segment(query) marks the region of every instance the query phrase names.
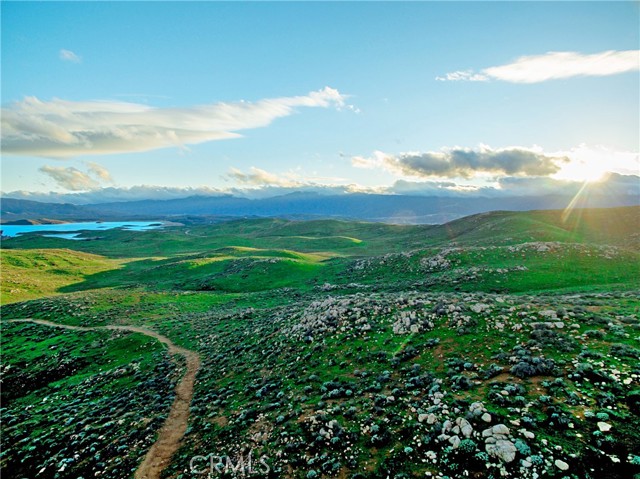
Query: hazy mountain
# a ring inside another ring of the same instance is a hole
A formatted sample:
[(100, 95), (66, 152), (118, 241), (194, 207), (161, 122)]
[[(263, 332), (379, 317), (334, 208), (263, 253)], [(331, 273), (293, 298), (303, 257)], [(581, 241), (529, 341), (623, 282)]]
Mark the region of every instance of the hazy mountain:
[(116, 202), (81, 205), (46, 203), (8, 198), (2, 200), (2, 221), (45, 218), (69, 220), (88, 219), (100, 220), (141, 218), (145, 219), (168, 218), (180, 216), (269, 217), (293, 217), (304, 218), (327, 217), (398, 223), (421, 224), (439, 224), (468, 215), (490, 211), (503, 210), (519, 211), (539, 209), (564, 209), (573, 202), (573, 207), (588, 208), (640, 205), (640, 197), (632, 187), (612, 194), (599, 187), (595, 187), (574, 198), (573, 192), (562, 194), (490, 197), (468, 196), (451, 197), (354, 193), (350, 194), (329, 195), (312, 192), (297, 192), (267, 198), (251, 199), (229, 195), (219, 196), (194, 196), (177, 199)]

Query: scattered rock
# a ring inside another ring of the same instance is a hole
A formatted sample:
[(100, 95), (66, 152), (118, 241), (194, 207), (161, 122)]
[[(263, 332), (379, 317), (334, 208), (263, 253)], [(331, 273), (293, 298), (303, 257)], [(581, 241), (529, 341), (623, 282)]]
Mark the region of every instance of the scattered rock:
[(493, 435), (509, 435), (510, 431), (508, 427), (503, 424), (497, 424), (491, 428)]
[(515, 446), (511, 441), (504, 439), (499, 439), (494, 443), (487, 443), (485, 447), (487, 453), (490, 455), (498, 458), (504, 462), (510, 462), (514, 460), (516, 455), (517, 450)]

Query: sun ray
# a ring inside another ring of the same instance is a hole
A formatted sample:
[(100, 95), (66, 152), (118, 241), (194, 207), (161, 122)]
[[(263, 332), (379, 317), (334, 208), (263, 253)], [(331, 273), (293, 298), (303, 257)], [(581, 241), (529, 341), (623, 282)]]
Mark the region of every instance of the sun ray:
[[(584, 181), (581, 187), (572, 199), (564, 210), (561, 217), (563, 223), (566, 223), (579, 202), (585, 198), (582, 197), (588, 195), (589, 189), (590, 181)], [(577, 218), (577, 222), (579, 222), (579, 218)]]

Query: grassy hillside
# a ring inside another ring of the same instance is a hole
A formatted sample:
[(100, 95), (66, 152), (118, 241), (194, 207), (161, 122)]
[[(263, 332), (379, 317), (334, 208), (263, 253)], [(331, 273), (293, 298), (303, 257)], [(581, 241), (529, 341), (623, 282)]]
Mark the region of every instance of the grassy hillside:
[(81, 282), (88, 276), (120, 267), (120, 262), (96, 255), (79, 252), (66, 249), (46, 249), (12, 250), (3, 248), (0, 255), (1, 269), (1, 303), (3, 304), (47, 296), (55, 294), (62, 288), (70, 284)]
[(66, 331), (33, 324), (17, 323), (4, 323), (2, 337), (3, 365), (2, 376), (2, 393), (3, 411), (3, 455), (0, 463), (5, 477), (65, 477), (65, 471), (91, 468), (100, 469), (110, 477), (127, 477), (152, 443), (172, 400), (175, 381), (175, 368), (158, 342), (139, 334), (101, 331)]
[[(376, 289), (384, 288), (453, 291), (520, 292), (611, 285), (637, 286), (640, 280), (639, 252), (633, 247), (635, 208), (580, 214), (590, 219), (587, 225), (571, 231), (561, 218), (562, 212), (496, 213), (474, 216), (438, 227), (397, 226), (333, 221), (294, 222), (283, 220), (243, 220), (209, 226), (174, 228), (158, 232), (106, 231), (102, 240), (83, 242), (33, 236), (6, 241), (6, 247), (66, 244), (90, 253), (56, 249), (3, 249), (6, 259), (3, 263), (3, 303), (47, 295), (57, 292), (70, 292), (104, 288), (133, 287), (154, 290), (241, 292), (260, 291), (289, 287), (308, 292), (326, 284), (338, 289), (357, 284)], [(607, 226), (613, 216), (622, 223), (615, 228)], [(599, 244), (605, 238), (608, 245)]]
[(464, 218), (454, 221), (443, 226), (450, 239), (467, 243), (518, 243), (530, 241), (555, 241), (617, 245), (630, 249), (640, 249), (640, 207), (624, 207), (625, 208), (559, 210), (555, 211), (507, 212), (490, 212)]
[[(181, 447), (161, 477), (175, 479), (191, 478), (190, 463), (193, 456), (227, 456), (235, 463), (250, 452), (265, 465), (246, 477), (289, 478), (473, 477), (478, 478), (640, 478), (640, 300), (640, 253), (636, 247), (638, 207), (580, 212), (580, 220), (562, 218), (563, 212), (494, 213), (469, 217), (441, 226), (420, 227), (326, 221), (246, 220), (145, 232), (107, 231), (101, 240), (73, 242), (32, 236), (3, 241), (2, 272), (14, 276), (14, 289), (34, 278), (44, 278), (30, 290), (36, 299), (2, 305), (3, 399), (6, 445), (0, 464), (2, 472), (18, 470), (23, 476), (61, 478), (94, 477), (106, 469), (114, 477), (132, 477), (168, 408), (166, 388), (178, 379), (182, 363), (170, 363), (159, 344), (143, 336), (102, 331), (64, 332), (7, 320), (28, 317), (81, 326), (125, 325), (144, 326), (199, 354), (202, 364), (196, 379), (188, 425)], [(62, 243), (73, 250), (42, 249), (44, 245), (58, 246)]]

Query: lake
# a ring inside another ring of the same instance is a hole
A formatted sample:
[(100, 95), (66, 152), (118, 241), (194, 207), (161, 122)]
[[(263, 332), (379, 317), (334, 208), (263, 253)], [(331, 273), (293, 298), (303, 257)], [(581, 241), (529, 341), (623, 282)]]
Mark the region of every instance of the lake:
[(97, 231), (119, 228), (134, 231), (143, 231), (163, 227), (164, 223), (158, 221), (154, 222), (150, 222), (130, 221), (131, 222), (88, 222), (36, 225), (0, 225), (3, 237), (14, 237), (21, 234), (34, 232), (41, 233), (61, 233), (59, 234), (51, 234), (45, 236), (58, 237), (68, 239), (83, 239), (76, 237), (79, 232), (84, 230)]

